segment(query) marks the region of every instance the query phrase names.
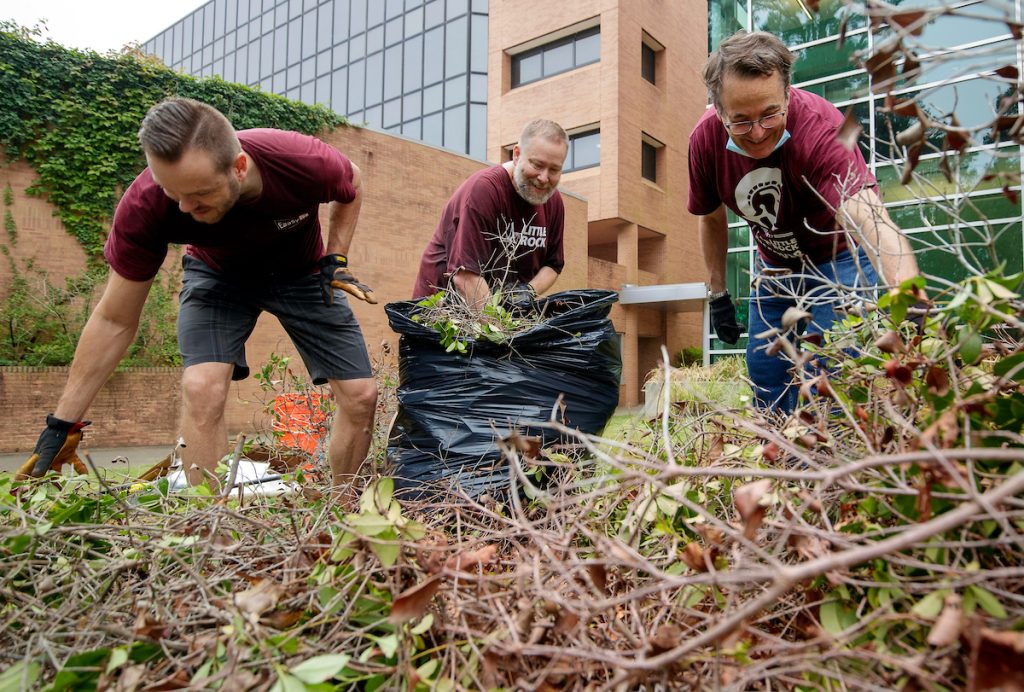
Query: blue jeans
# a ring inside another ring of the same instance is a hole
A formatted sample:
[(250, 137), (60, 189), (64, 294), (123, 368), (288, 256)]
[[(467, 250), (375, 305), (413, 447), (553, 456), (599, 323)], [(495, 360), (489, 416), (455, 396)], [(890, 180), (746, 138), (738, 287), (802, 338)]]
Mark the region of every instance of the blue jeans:
[[(840, 253), (831, 261), (819, 265), (805, 264), (801, 269), (788, 271), (758, 260), (751, 299), (748, 329), (749, 336), (746, 354), (749, 375), (754, 385), (755, 402), (758, 407), (788, 414), (796, 408), (799, 390), (799, 378), (790, 373), (793, 364), (782, 351), (775, 355), (766, 354), (766, 347), (775, 339), (757, 339), (756, 335), (773, 328), (782, 329), (782, 316), (789, 307), (796, 307), (810, 313), (812, 317), (804, 333), (821, 333), (830, 328), (836, 320), (835, 309), (836, 305), (873, 297), (878, 280), (877, 275), (862, 249), (857, 249), (856, 256), (847, 250)], [(795, 344), (791, 330), (785, 337)]]

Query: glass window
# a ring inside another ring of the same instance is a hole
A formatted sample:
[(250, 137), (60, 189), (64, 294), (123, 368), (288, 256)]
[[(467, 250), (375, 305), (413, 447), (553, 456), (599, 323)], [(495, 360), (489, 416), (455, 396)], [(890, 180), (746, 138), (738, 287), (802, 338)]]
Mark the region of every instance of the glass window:
[(368, 54), (381, 50), (384, 45), (384, 30), (383, 26), (379, 26), (366, 32), (366, 50)]
[(470, 156), (482, 160), (486, 158), (487, 113), (486, 105), (472, 104), (470, 109), (469, 148), (468, 152)]
[(296, 64), (288, 68), (287, 73), (287, 87), (290, 88), (296, 87), (301, 85), (301, 68), (300, 64)]
[(260, 57), (260, 79), (266, 79), (273, 73), (273, 33), (268, 33), (262, 37), (259, 43)]
[(708, 48), (709, 52), (715, 50), (724, 39), (741, 29), (747, 29), (747, 15), (746, 2), (741, 2), (737, 0), (709, 0), (708, 7), (709, 44)]
[(383, 121), (382, 123), (384, 127), (390, 127), (400, 123), (402, 116), (401, 103), (401, 99), (395, 99), (390, 101), (385, 102), (383, 109)]
[(311, 105), (315, 103), (315, 82), (310, 82), (301, 86), (300, 91), (300, 100), (305, 103)]
[(214, 36), (222, 36), (225, 32), (225, 20), (226, 0), (216, 0), (214, 8)]
[(387, 0), (386, 5), (386, 19), (392, 19), (401, 15), (404, 10), (404, 0)]
[(368, 57), (366, 61), (366, 100), (365, 104), (367, 107), (374, 106), (382, 102), (383, 85), (383, 53), (377, 53)]
[(320, 7), (317, 14), (317, 33), (316, 42), (317, 50), (324, 50), (331, 47), (333, 40), (331, 32), (332, 26), (332, 8), (330, 4), (325, 4)]
[(867, 72), (862, 72), (842, 78), (813, 84), (797, 84), (800, 88), (820, 96), (834, 103), (861, 97), (867, 94), (869, 82)]
[(385, 14), (385, 3), (381, 0), (372, 0), (368, 3), (367, 22), (367, 27), (374, 27), (383, 23)]
[(216, 60), (212, 66), (211, 71), (211, 75), (221, 76), (223, 79), (224, 67), (224, 60)]
[(443, 146), (443, 113), (436, 113), (423, 118), (423, 141), (438, 146)]
[(303, 8), (303, 4), (302, 0), (289, 0), (281, 5), (287, 7), (289, 19), (293, 19), (298, 17), (302, 14)]
[(315, 55), (317, 51), (316, 34), (317, 36), (317, 15), (315, 10), (302, 15), (302, 57), (307, 58)]
[(941, 229), (907, 235), (913, 248), (922, 273), (937, 275), (952, 281), (961, 281), (969, 276), (987, 271), (1005, 261), (1007, 273), (1020, 272), (1024, 256), (1021, 241), (1021, 226), (1019, 222), (993, 227), (984, 224), (974, 227), (961, 225), (953, 229)]
[[(776, 35), (788, 45), (794, 45), (821, 39), (838, 34), (841, 21), (849, 12), (843, 0), (821, 0), (818, 10), (813, 13), (806, 10), (799, 0), (752, 0), (753, 29), (767, 31)], [(864, 17), (858, 14), (852, 14), (847, 25), (848, 30), (865, 26)]]
[(423, 40), (421, 36), (417, 36), (407, 40), (404, 44), (404, 53), (403, 90), (407, 91), (415, 89), (419, 89), (422, 85), (422, 44)]
[(274, 29), (275, 23), (273, 12), (272, 10), (267, 10), (262, 16), (262, 32), (265, 33), (271, 32)]
[(238, 0), (226, 0), (225, 26), (228, 31), (234, 30), (237, 26), (238, 18)]
[(289, 28), (286, 26), (281, 26), (274, 31), (276, 44), (274, 54), (274, 71), (284, 70), (288, 63), (288, 52), (285, 50), (288, 43), (288, 32)]
[(444, 146), (448, 148), (464, 151), (466, 147), (467, 131), (467, 111), (465, 107), (457, 107), (446, 110), (444, 114)]
[(375, 128), (379, 129), (381, 126), (382, 108), (379, 104), (377, 106), (367, 109), (364, 114), (364, 118), (367, 127)]
[[(737, 321), (742, 325), (748, 325), (750, 286), (750, 268), (753, 254), (749, 251), (727, 253), (727, 289), (737, 301)], [(740, 348), (741, 344), (745, 344), (745, 339), (735, 346), (722, 345), (718, 348)]]
[(512, 86), (515, 87), (595, 62), (599, 59), (600, 50), (599, 41), (599, 27), (595, 27), (512, 57)]
[(649, 181), (657, 183), (658, 179), (657, 172), (657, 148), (645, 141), (642, 144), (642, 176)]
[(303, 83), (311, 80), (315, 78), (315, 58), (306, 58), (301, 64), (301, 80)]
[(246, 23), (250, 18), (250, 9), (248, 0), (238, 0), (237, 15), (237, 24), (240, 25)]
[(257, 17), (250, 21), (248, 28), (249, 30), (250, 39), (253, 41), (257, 40), (262, 33), (261, 28), (262, 25), (260, 17)]
[(212, 3), (208, 3), (203, 10), (203, 41), (204, 45), (212, 43), (213, 39), (215, 26), (214, 13), (215, 5)]
[(324, 105), (329, 107), (331, 100), (331, 84), (329, 75), (325, 75), (316, 79), (316, 88), (315, 103)]
[(348, 64), (348, 43), (342, 43), (335, 46), (332, 50), (332, 60), (334, 69), (338, 69)]
[(423, 89), (423, 113), (429, 113), (439, 110), (443, 107), (443, 85), (439, 84)]
[(193, 22), (187, 18), (183, 24), (183, 40), (182, 57), (189, 55), (194, 51), (192, 44)]
[(237, 35), (236, 46), (240, 46), (249, 43), (248, 23), (244, 25), (239, 27), (236, 32)]
[(249, 0), (249, 9), (250, 17), (256, 17), (260, 15), (263, 11), (262, 4), (261, 0)]
[(332, 81), (331, 94), (331, 109), (340, 114), (346, 112), (347, 106), (347, 68), (341, 68), (333, 71), (330, 76)]
[(566, 172), (600, 165), (600, 130), (595, 130), (588, 132), (570, 135), (569, 148), (564, 168)]
[(472, 101), (477, 102), (486, 103), (487, 99), (487, 75), (473, 74), (470, 77), (470, 97)]
[(171, 45), (171, 62), (178, 62), (181, 58), (181, 43), (183, 31), (183, 22), (179, 22), (173, 27), (173, 31)]
[(403, 117), (407, 119), (414, 118), (419, 118), (421, 114), (421, 105), (422, 93), (417, 91), (403, 96)]
[(316, 55), (316, 75), (319, 77), (328, 73), (332, 68), (331, 53), (328, 49)]
[(470, 61), (471, 65), (470, 69), (477, 72), (487, 72), (488, 68), (487, 64), (488, 58), (488, 16), (474, 15), (472, 17), (470, 43)]
[(400, 42), (403, 38), (403, 21), (401, 17), (388, 22), (385, 27), (385, 45), (390, 46)]
[(359, 34), (352, 37), (349, 42), (350, 50), (349, 48), (350, 60), (353, 60), (365, 57), (366, 53), (365, 48), (365, 34)]
[(450, 20), (466, 13), (468, 9), (468, 5), (467, 0), (447, 0), (447, 19)]
[(906, 186), (900, 184), (902, 166), (889, 164), (878, 167), (875, 173), (883, 199), (887, 202), (898, 202), (916, 198), (986, 190), (1000, 189), (1004, 183), (1000, 174), (1018, 176), (1020, 163), (1017, 147), (1006, 148), (1001, 147), (997, 149), (985, 149), (962, 155), (959, 165), (954, 162), (950, 165), (955, 169), (954, 183), (949, 183), (939, 169), (940, 158), (936, 157), (922, 160), (915, 170), (915, 175), (924, 179), (923, 183), (915, 179)]
[(341, 0), (336, 0), (336, 5), (334, 14), (333, 31), (333, 36), (334, 40), (343, 40), (347, 38), (349, 34), (348, 11), (348, 3)]
[(286, 98), (296, 101), (299, 100), (300, 92), (299, 88), (298, 87), (289, 90), (286, 94)]
[(225, 56), (235, 50), (236, 46), (236, 40), (237, 34), (233, 31), (226, 34), (224, 41), (224, 46)]
[(444, 69), (444, 64), (441, 58), (444, 50), (444, 27), (440, 27), (427, 31), (424, 35), (424, 59), (423, 63), (424, 75), (424, 84), (430, 84), (440, 81), (443, 77)]
[(472, 11), (486, 14), (488, 11), (488, 0), (473, 0), (472, 5)]
[(444, 103), (446, 108), (456, 105), (466, 103), (468, 94), (467, 83), (467, 79), (465, 75), (461, 75), (450, 79), (445, 82)]
[[(444, 21), (444, 9), (443, 0), (433, 0), (425, 5), (425, 27), (429, 28), (434, 27), (440, 24)], [(424, 129), (426, 130), (426, 125)]]
[(422, 121), (418, 119), (416, 120), (403, 123), (401, 130), (402, 134), (415, 139), (421, 139), (421, 129)]
[(423, 4), (424, 0), (405, 0), (405, 8), (407, 11), (420, 6)]
[(575, 65), (580, 66), (600, 61), (600, 36), (599, 29), (596, 28), (582, 33), (577, 39), (575, 43)]
[(572, 43), (566, 43), (545, 50), (543, 56), (543, 71), (545, 75), (550, 75), (555, 74), (569, 70), (574, 66), (573, 59), (573, 47)]
[[(308, 10), (316, 7), (322, 0), (303, 0), (303, 9)], [(280, 0), (268, 0), (271, 2), (276, 2)]]
[(350, 28), (353, 34), (365, 31), (366, 27), (366, 0), (351, 0)]
[(447, 34), (445, 38), (445, 75), (449, 77), (467, 72), (467, 40), (468, 22), (466, 16), (447, 23)]
[(858, 68), (857, 61), (857, 52), (868, 50), (868, 33), (863, 33), (846, 37), (842, 48), (837, 48), (837, 42), (829, 42), (802, 49), (797, 51), (798, 57), (793, 67), (792, 80), (795, 84), (833, 75), (840, 72), (846, 72)]
[(286, 90), (286, 74), (283, 70), (276, 73), (273, 77), (273, 92), (279, 94), (283, 94)]
[(916, 85), (947, 80), (996, 69), (1005, 65), (1017, 65), (1016, 53), (1017, 47), (1015, 40), (1010, 39), (969, 49), (958, 50), (951, 54), (943, 55), (933, 59), (923, 59), (921, 65), (921, 74), (916, 80)]
[(212, 61), (212, 46), (208, 45), (202, 49), (202, 56), (201, 65), (209, 65)]
[(365, 68), (364, 62), (360, 60), (353, 63), (349, 66), (348, 87), (348, 110), (353, 111), (361, 111), (364, 106), (364, 90)]
[(514, 56), (512, 62), (512, 85), (516, 86), (539, 80), (543, 77), (542, 64), (542, 53), (534, 53), (521, 56)]
[(260, 50), (258, 41), (254, 41), (249, 44), (248, 57), (249, 55), (248, 66), (248, 84), (254, 84), (258, 82), (260, 78)]
[[(384, 66), (384, 99), (390, 99), (399, 96), (402, 92), (402, 71), (403, 67), (402, 48), (401, 44), (389, 48), (385, 51)], [(397, 118), (394, 122), (398, 122)]]
[(225, 80), (229, 82), (243, 81), (236, 78), (235, 73), (235, 53), (230, 53), (224, 58), (222, 75)]
[(653, 48), (652, 48), (645, 43), (641, 43), (641, 74), (644, 79), (652, 84), (656, 84), (656, 74), (655, 70), (656, 62), (656, 54)]
[(288, 20), (288, 6), (286, 3), (282, 3), (275, 8), (274, 13), (274, 24), (278, 27), (285, 25)]
[(235, 66), (234, 81), (245, 85), (248, 81), (247, 77), (248, 55), (248, 46), (245, 45), (238, 48), (235, 53)]
[(407, 38), (414, 35), (422, 32), (423, 28), (423, 8), (418, 8), (409, 12), (405, 16), (405, 23), (404, 34)]

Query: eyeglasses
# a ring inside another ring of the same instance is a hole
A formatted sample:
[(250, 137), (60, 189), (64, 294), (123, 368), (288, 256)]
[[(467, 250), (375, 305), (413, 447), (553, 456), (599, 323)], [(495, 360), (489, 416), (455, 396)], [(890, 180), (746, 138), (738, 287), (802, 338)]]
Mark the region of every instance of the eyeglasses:
[(784, 110), (773, 114), (765, 116), (757, 120), (751, 121), (744, 121), (729, 123), (723, 123), (726, 128), (731, 134), (738, 135), (744, 135), (750, 132), (753, 128), (754, 124), (758, 124), (763, 129), (768, 130), (777, 127), (782, 121), (787, 111)]

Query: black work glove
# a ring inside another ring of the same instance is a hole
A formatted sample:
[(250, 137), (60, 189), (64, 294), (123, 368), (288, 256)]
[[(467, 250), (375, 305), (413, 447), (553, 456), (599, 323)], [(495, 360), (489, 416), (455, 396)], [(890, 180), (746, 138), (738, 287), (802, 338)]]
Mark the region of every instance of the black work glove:
[(361, 300), (371, 304), (376, 304), (377, 300), (369, 287), (359, 282), (347, 269), (348, 261), (346, 256), (339, 253), (325, 255), (320, 259), (318, 266), (320, 270), (320, 283), (323, 300), (327, 306), (333, 306), (333, 289), (338, 288)]
[(502, 289), (502, 303), (507, 310), (512, 314), (521, 316), (535, 313), (537, 310), (535, 289), (527, 282), (518, 282), (507, 286)]
[(720, 340), (728, 344), (733, 345), (737, 343), (743, 330), (737, 321), (736, 308), (728, 292), (710, 301), (710, 316), (711, 324)]
[(82, 428), (90, 424), (90, 421), (68, 422), (49, 414), (46, 419), (46, 427), (40, 435), (32, 455), (16, 473), (16, 479), (23, 479), (27, 477), (40, 477), (51, 469), (58, 470), (66, 463), (72, 463), (77, 471), (83, 473), (87, 471), (77, 455), (77, 447), (82, 438)]

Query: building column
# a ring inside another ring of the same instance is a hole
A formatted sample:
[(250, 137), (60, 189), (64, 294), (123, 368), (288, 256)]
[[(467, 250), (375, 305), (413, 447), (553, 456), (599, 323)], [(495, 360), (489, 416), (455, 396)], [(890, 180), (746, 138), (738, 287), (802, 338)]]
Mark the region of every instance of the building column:
[[(628, 406), (639, 405), (641, 388), (638, 358), (638, 345), (637, 308), (633, 306), (623, 306), (624, 318), (622, 322), (623, 330), (622, 344), (623, 382), (622, 403)], [(620, 227), (617, 237), (617, 263), (625, 268), (625, 283), (636, 284), (639, 276), (638, 259), (638, 249), (639, 227), (635, 224), (625, 224)]]

